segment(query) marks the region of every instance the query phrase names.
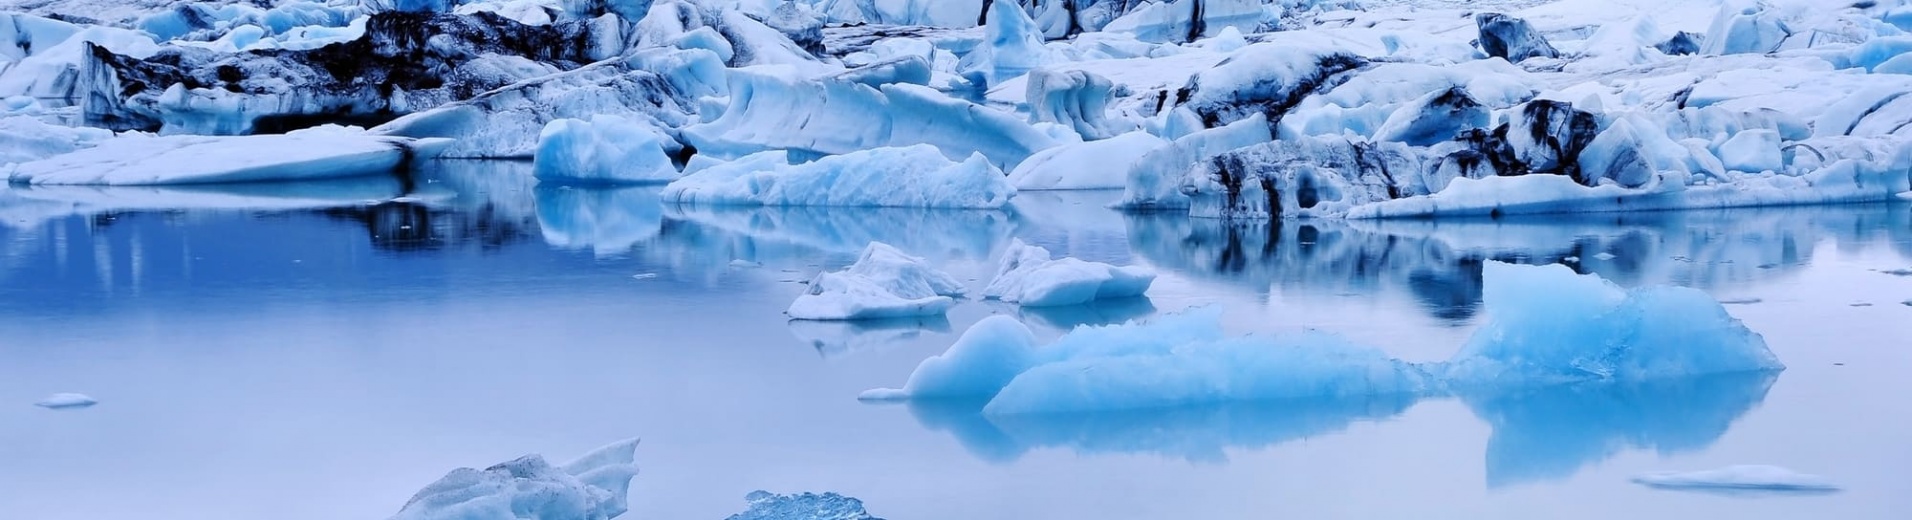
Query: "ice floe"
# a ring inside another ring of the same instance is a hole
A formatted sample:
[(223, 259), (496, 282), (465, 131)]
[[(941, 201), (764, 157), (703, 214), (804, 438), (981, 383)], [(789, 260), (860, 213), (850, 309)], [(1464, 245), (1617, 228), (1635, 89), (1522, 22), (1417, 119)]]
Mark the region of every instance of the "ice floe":
[(38, 407), (57, 410), (86, 408), (98, 404), (97, 400), (85, 394), (73, 393), (56, 393), (48, 396), (34, 403)]
[(402, 173), (417, 161), (434, 157), (448, 142), (441, 140), (420, 140), (372, 135), (356, 130), (332, 127), (311, 129), (280, 135), (232, 136), (125, 136), (105, 140), (90, 148), (14, 165), (11, 169), (0, 168), (14, 184), (55, 185), (153, 185), (302, 180)]

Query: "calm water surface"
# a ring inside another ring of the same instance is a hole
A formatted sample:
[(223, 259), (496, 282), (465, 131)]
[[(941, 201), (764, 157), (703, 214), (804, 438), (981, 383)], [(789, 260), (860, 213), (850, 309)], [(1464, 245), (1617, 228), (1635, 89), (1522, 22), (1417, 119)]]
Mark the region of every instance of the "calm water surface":
[[(1233, 225), (1168, 216), (1124, 216), (1101, 208), (1118, 193), (1023, 194), (1012, 212), (662, 208), (652, 187), (602, 189), (537, 186), (518, 163), (447, 163), (399, 201), (397, 182), (375, 179), (311, 184), (187, 189), (0, 188), (0, 500), (9, 519), (379, 520), (446, 471), (540, 452), (558, 461), (621, 438), (643, 437), (629, 519), (719, 519), (742, 509), (747, 491), (836, 491), (864, 499), (874, 514), (897, 520), (1242, 518), (1903, 518), (1912, 498), (1912, 305), (1912, 277), (1889, 272), (1912, 268), (1912, 212), (1904, 204), (1465, 222), (1378, 222)], [(1628, 387), (1573, 387), (1434, 400), (1348, 399), (992, 421), (963, 406), (868, 405), (854, 399), (864, 388), (899, 385), (922, 358), (942, 352), (965, 327), (990, 314), (1015, 314), (1050, 337), (1079, 324), (1116, 322), (1205, 305), (1222, 306), (1233, 332), (1332, 330), (1416, 361), (1447, 358), (1483, 320), (1480, 265), (1487, 260), (1568, 264), (1626, 285), (1675, 284), (1708, 290), (1759, 333), (1790, 368), (1776, 377), (1743, 376)], [(861, 325), (790, 323), (780, 313), (817, 271), (843, 267), (872, 239), (930, 258), (980, 290), (1012, 237), (1088, 260), (1151, 265), (1163, 273), (1148, 299), (1042, 312), (967, 300), (945, 318)], [(1831, 496), (1746, 498), (1647, 490), (1626, 481), (1637, 472), (1705, 469), (1736, 464), (1773, 464), (1830, 477), (1848, 488)], [(69, 413), (29, 405), (52, 392), (88, 392), (103, 404)]]

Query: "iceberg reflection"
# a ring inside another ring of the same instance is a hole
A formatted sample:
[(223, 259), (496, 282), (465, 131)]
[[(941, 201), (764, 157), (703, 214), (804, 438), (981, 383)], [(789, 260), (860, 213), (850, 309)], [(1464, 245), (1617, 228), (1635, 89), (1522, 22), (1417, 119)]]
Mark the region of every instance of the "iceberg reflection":
[(788, 326), (792, 335), (802, 342), (815, 348), (822, 357), (828, 358), (878, 349), (912, 340), (926, 333), (948, 333), (951, 329), (950, 323), (944, 315), (843, 321), (789, 320)]

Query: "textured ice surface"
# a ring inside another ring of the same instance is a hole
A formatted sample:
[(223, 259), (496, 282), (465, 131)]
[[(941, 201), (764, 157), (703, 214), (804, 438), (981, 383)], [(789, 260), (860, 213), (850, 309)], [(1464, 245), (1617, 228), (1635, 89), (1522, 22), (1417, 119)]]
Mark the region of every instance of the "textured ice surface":
[(1003, 174), (979, 154), (960, 162), (949, 161), (933, 146), (919, 145), (900, 148), (880, 148), (826, 157), (806, 164), (790, 165), (784, 151), (763, 152), (691, 173), (667, 186), (662, 194), (667, 201), (689, 204), (724, 205), (893, 207), (930, 208), (1001, 208), (1016, 193)]
[(530, 455), (482, 469), (462, 468), (455, 470), (418, 492), (391, 520), (610, 520), (626, 512), (630, 480), (639, 472), (633, 461), (638, 440), (632, 439), (603, 447), (562, 466), (553, 466), (537, 455)]
[(809, 289), (788, 308), (787, 315), (800, 320), (859, 320), (941, 315), (955, 303), (953, 297), (961, 296), (965, 291), (961, 281), (932, 267), (922, 258), (911, 256), (886, 244), (872, 242), (855, 263), (843, 271), (821, 273), (809, 283)]
[(1737, 465), (1717, 469), (1687, 472), (1661, 472), (1644, 474), (1633, 477), (1632, 482), (1658, 489), (1700, 492), (1731, 495), (1824, 494), (1840, 492), (1841, 488), (1830, 480), (1822, 476), (1799, 473), (1783, 467), (1763, 465)]
[(727, 520), (882, 520), (866, 512), (861, 500), (829, 492), (820, 494), (808, 493), (781, 495), (759, 490), (745, 496), (750, 507), (744, 512), (730, 516)]
[(56, 393), (48, 396), (36, 402), (35, 406), (51, 409), (74, 409), (90, 407), (98, 403), (96, 399), (86, 395), (77, 393)]
[(1624, 291), (1595, 276), (1575, 274), (1563, 266), (1519, 266), (1491, 263), (1487, 266), (1487, 311), (1491, 318), (1454, 357), (1445, 362), (1411, 363), (1321, 332), (1225, 338), (1218, 310), (1209, 309), (1116, 326), (1080, 328), (1043, 347), (1027, 327), (1008, 316), (991, 317), (971, 328), (945, 353), (923, 361), (901, 389), (871, 389), (860, 397), (867, 400), (968, 398), (987, 401), (981, 412), (992, 415), (1145, 409), (1236, 402), (1347, 396), (1473, 394), (1503, 389), (1569, 384), (1623, 384), (1724, 374), (1769, 372), (1783, 369), (1760, 337), (1726, 314), (1719, 303), (1694, 289), (1659, 287)]
[(1001, 260), (995, 277), (984, 290), (985, 297), (1029, 307), (1048, 307), (1086, 304), (1096, 300), (1131, 298), (1142, 296), (1154, 280), (1155, 274), (1147, 268), (1133, 266), (1122, 267), (1070, 258), (1052, 259), (1048, 249), (1026, 244), (1019, 240), (1013, 241)]

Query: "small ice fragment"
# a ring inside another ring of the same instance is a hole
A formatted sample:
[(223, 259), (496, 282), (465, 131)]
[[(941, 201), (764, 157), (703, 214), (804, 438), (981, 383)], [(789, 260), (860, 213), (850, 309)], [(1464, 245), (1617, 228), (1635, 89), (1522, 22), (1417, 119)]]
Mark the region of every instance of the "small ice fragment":
[(1738, 465), (1718, 469), (1689, 472), (1659, 472), (1640, 475), (1630, 479), (1636, 483), (1658, 489), (1743, 495), (1764, 494), (1824, 494), (1838, 492), (1841, 488), (1824, 477), (1796, 472), (1782, 467), (1762, 465)]
[(881, 520), (867, 513), (861, 500), (835, 493), (778, 495), (760, 490), (750, 493), (745, 497), (750, 506), (745, 512), (730, 516), (727, 520)]
[(1894, 276), (1912, 276), (1912, 269), (1895, 269), (1891, 270), (1881, 271), (1881, 273)]
[(1562, 262), (1567, 263), (1578, 263), (1582, 260), (1576, 256), (1569, 256), (1562, 259)]
[(1735, 299), (1721, 299), (1720, 302), (1723, 305), (1748, 305), (1762, 303), (1764, 299), (1758, 298), (1739, 298)]
[(729, 265), (734, 268), (757, 268), (762, 267), (762, 263), (738, 259), (731, 261)]
[(1603, 252), (1593, 255), (1593, 258), (1604, 261), (1614, 260), (1617, 256), (1610, 253)]
[(655, 273), (640, 273), (632, 276), (633, 279), (638, 280), (644, 280), (653, 279), (659, 277), (659, 274)]
[(1864, 302), (1858, 302), (1856, 303), (1848, 304), (1852, 307), (1872, 307), (1873, 305), (1872, 303)]
[(902, 389), (888, 388), (875, 388), (866, 390), (859, 394), (858, 400), (863, 401), (899, 401), (908, 399), (909, 394)]
[(96, 399), (86, 395), (77, 393), (56, 393), (33, 404), (37, 406), (50, 409), (76, 409), (89, 407), (99, 403)]

